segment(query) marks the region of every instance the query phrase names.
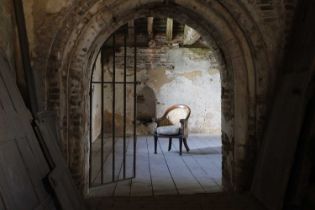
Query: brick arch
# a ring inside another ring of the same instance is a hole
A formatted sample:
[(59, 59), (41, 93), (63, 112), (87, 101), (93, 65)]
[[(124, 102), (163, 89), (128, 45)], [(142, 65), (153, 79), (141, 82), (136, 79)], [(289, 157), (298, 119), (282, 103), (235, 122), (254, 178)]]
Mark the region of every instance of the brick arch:
[[(63, 26), (57, 34), (52, 46), (46, 71), (47, 79), (47, 108), (57, 110), (62, 128), (62, 148), (68, 160), (69, 166), (77, 182), (83, 187), (87, 179), (86, 175), (88, 170), (88, 115), (89, 111), (88, 94), (92, 65), (103, 42), (117, 29), (129, 20), (144, 16), (168, 16), (190, 25), (197, 30), (207, 39), (217, 45), (218, 59), (222, 56), (221, 62), (224, 67), (221, 73), (222, 81), (222, 130), (223, 152), (223, 184), (226, 189), (239, 190), (249, 189), (254, 163), (248, 161), (249, 157), (253, 160), (255, 154), (257, 142), (260, 138), (263, 125), (262, 119), (265, 107), (264, 100), (266, 94), (268, 75), (268, 62), (264, 41), (255, 22), (240, 3), (234, 3), (233, 8), (229, 9), (230, 4), (226, 5), (220, 1), (211, 1), (189, 0), (167, 1), (152, 0), (146, 2), (138, 0), (97, 1), (93, 3), (74, 6), (69, 14), (71, 18), (66, 18)], [(48, 93), (57, 87), (59, 98), (50, 98)]]

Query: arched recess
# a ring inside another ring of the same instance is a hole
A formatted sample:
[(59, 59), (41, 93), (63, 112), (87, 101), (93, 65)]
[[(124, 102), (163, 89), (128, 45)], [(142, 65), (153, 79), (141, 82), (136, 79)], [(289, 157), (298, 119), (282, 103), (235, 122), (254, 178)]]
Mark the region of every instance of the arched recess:
[[(207, 39), (215, 45), (224, 67), (221, 73), (222, 83), (222, 130), (223, 152), (223, 185), (225, 189), (240, 191), (249, 189), (255, 161), (255, 155), (263, 124), (263, 119), (268, 76), (268, 62), (265, 45), (259, 30), (254, 21), (241, 3), (235, 3), (213, 0), (206, 1), (196, 0), (178, 0), (170, 1), (152, 0), (148, 1), (134, 0), (115, 0), (100, 1), (95, 0), (73, 6), (65, 19), (64, 26), (58, 33), (52, 45), (46, 71), (47, 97), (47, 108), (57, 110), (62, 131), (62, 148), (75, 180), (82, 188), (86, 187), (88, 170), (89, 132), (88, 126), (89, 122), (89, 87), (92, 65), (103, 42), (117, 29), (122, 25), (133, 19), (145, 16), (167, 16), (189, 25), (196, 29)], [(50, 97), (49, 92), (58, 92), (59, 97)]]

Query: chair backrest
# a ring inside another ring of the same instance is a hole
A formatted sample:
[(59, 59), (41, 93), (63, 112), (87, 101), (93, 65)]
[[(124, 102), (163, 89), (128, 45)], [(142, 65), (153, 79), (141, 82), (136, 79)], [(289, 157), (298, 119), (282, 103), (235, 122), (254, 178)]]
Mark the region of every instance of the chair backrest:
[(190, 107), (186, 106), (188, 105), (180, 104), (175, 104), (168, 108), (167, 109), (164, 114), (163, 117), (163, 118), (167, 118), (171, 123), (175, 125), (179, 125), (181, 119), (188, 120), (189, 116), (190, 118), (191, 111)]

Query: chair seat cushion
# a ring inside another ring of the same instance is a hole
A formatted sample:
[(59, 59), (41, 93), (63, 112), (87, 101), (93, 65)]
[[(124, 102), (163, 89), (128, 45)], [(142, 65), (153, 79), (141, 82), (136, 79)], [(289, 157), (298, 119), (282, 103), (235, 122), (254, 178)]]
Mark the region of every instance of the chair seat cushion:
[(163, 126), (157, 127), (156, 132), (158, 133), (156, 134), (167, 135), (175, 135), (179, 134), (180, 128), (179, 126), (175, 125), (171, 125), (167, 126)]

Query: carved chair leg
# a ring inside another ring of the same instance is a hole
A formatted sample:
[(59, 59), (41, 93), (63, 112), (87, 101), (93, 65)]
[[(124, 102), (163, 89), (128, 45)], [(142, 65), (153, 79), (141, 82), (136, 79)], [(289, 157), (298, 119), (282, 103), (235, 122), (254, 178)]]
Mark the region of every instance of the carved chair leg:
[(190, 150), (190, 148), (188, 146), (187, 142), (187, 138), (183, 138), (183, 142), (187, 152), (191, 151)]
[(180, 136), (179, 141), (180, 156), (181, 154), (182, 156), (182, 146), (183, 140)]
[(157, 153), (157, 144), (158, 138), (155, 134), (154, 137), (154, 149), (156, 155)]
[(172, 138), (170, 136), (169, 141), (168, 151), (170, 151), (172, 146)]

